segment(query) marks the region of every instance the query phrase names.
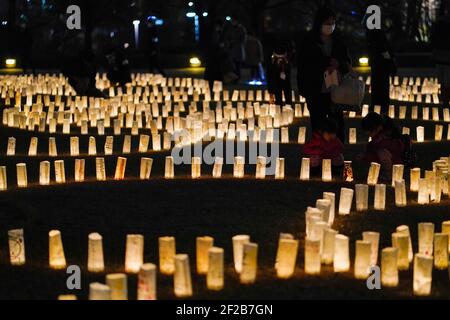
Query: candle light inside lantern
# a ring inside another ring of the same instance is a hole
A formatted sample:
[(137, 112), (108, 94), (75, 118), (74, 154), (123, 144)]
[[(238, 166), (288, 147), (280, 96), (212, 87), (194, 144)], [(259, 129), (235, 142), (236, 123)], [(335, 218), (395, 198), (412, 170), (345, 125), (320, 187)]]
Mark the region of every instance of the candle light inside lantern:
[(56, 160), (55, 162), (54, 160), (55, 176), (56, 183), (64, 183), (66, 182), (65, 175), (65, 171), (64, 160)]
[(276, 258), (275, 268), (277, 273), (277, 277), (283, 279), (287, 279), (291, 277), (294, 273), (298, 250), (298, 240), (284, 238), (280, 238), (279, 240), (277, 253)]
[(372, 245), (370, 241), (358, 240), (356, 242), (355, 264), (354, 269), (354, 275), (356, 279), (367, 279), (370, 273), (371, 259), (371, 251)]
[(125, 172), (127, 159), (123, 157), (118, 157), (116, 166), (114, 179), (117, 180), (123, 180), (125, 176)]
[(322, 219), (328, 226), (329, 224), (331, 207), (331, 201), (327, 199), (320, 199), (316, 200), (316, 208), (317, 208), (322, 211)]
[(300, 180), (304, 180), (303, 181), (311, 179), (310, 178), (310, 158), (302, 158), (301, 165)]
[(367, 184), (372, 186), (377, 184), (380, 170), (380, 164), (375, 162), (372, 162), (369, 169), (367, 180)]
[(392, 166), (392, 187), (395, 187), (395, 182), (403, 180), (404, 166), (405, 165), (400, 164), (396, 164)]
[(351, 209), (352, 205), (354, 191), (353, 189), (345, 188), (341, 188), (339, 204), (339, 214), (342, 215), (346, 215), (350, 214)]
[(90, 283), (89, 288), (89, 300), (111, 300), (111, 290), (109, 286), (107, 285), (96, 282), (92, 283)]
[(329, 228), (325, 228), (323, 231), (323, 242), (322, 247), (321, 262), (328, 265), (333, 263), (334, 259), (334, 254), (335, 238), (337, 234), (337, 231)]
[(320, 274), (321, 268), (321, 257), (320, 252), (321, 240), (317, 239), (305, 238), (305, 251), (304, 255), (305, 273), (313, 275)]
[(191, 166), (191, 176), (193, 179), (200, 178), (201, 174), (201, 158), (199, 157), (192, 157)]
[(352, 182), (353, 180), (353, 176), (352, 161), (344, 161), (343, 178), (344, 181), (347, 182)]
[(197, 273), (200, 274), (206, 274), (208, 271), (208, 251), (212, 246), (213, 248), (214, 239), (211, 237), (207, 236), (203, 236), (201, 237), (197, 237), (196, 240), (196, 253)]
[(417, 142), (422, 143), (424, 142), (424, 130), (425, 130), (423, 126), (418, 126), (416, 129), (417, 138)]
[(107, 155), (112, 155), (113, 153), (113, 141), (114, 137), (112, 136), (107, 136), (105, 141), (104, 150), (104, 154)]
[(106, 180), (105, 161), (103, 157), (97, 157), (96, 160), (96, 177), (98, 181), (104, 181)]
[(335, 193), (331, 192), (324, 192), (323, 194), (323, 198), (330, 201), (330, 207), (328, 221), (328, 225), (330, 226), (333, 224), (335, 216)]
[(51, 230), (49, 233), (49, 264), (50, 268), (55, 269), (62, 269), (66, 267), (66, 262), (61, 235), (60, 230)]
[(442, 233), (444, 233), (448, 234), (449, 237), (448, 250), (450, 254), (450, 220), (447, 221), (443, 221), (442, 224)]
[(173, 275), (175, 268), (175, 262), (176, 246), (174, 237), (164, 236), (166, 237), (159, 237), (159, 268), (161, 273), (167, 275)]
[(349, 144), (356, 144), (357, 142), (357, 132), (356, 128), (350, 128), (349, 131)]
[(375, 187), (374, 205), (374, 209), (384, 211), (385, 209), (386, 189), (386, 185), (384, 184), (376, 184)]
[(420, 178), (418, 184), (418, 204), (428, 204), (430, 199), (429, 191), (428, 187), (428, 183), (427, 179), (423, 178)]
[(418, 224), (418, 233), (419, 249), (419, 253), (423, 255), (432, 256), (433, 254), (434, 232), (435, 227), (433, 223), (424, 222)]
[(151, 263), (146, 263), (141, 265), (138, 275), (138, 281), (137, 300), (156, 300), (156, 290), (157, 286), (156, 277), (156, 266)]
[(114, 273), (112, 274), (107, 274), (106, 277), (106, 283), (109, 288), (110, 288), (111, 292), (111, 300), (127, 300), (128, 298), (128, 294), (127, 275), (123, 273)]
[[(26, 164), (24, 163), (17, 163), (16, 166), (17, 181), (17, 185), (20, 189), (21, 188), (27, 187), (28, 182), (27, 179), (27, 173)], [(5, 180), (6, 182), (6, 177)]]
[(50, 162), (48, 161), (41, 161), (40, 164), (39, 183), (41, 185), (49, 185), (50, 183)]
[(150, 179), (151, 171), (152, 169), (153, 159), (144, 157), (142, 157), (140, 163), (140, 179), (142, 180), (146, 180)]
[(370, 265), (377, 265), (378, 261), (379, 241), (380, 237), (380, 233), (378, 232), (368, 231), (364, 231), (362, 234), (364, 242), (365, 241), (369, 241), (371, 244), (371, 250)]
[(143, 235), (137, 234), (128, 234), (127, 237), (126, 246), (125, 267), (125, 271), (129, 273), (137, 273), (143, 263), (144, 247), (144, 239)]
[(28, 154), (30, 156), (36, 156), (37, 154), (38, 138), (36, 137), (32, 137), (30, 141), (29, 149)]
[(174, 178), (174, 164), (173, 160), (174, 160), (172, 156), (166, 156), (165, 161), (165, 177), (166, 179), (170, 179)]
[(96, 155), (97, 153), (96, 142), (95, 137), (91, 136), (90, 138), (89, 136), (89, 141), (88, 154), (91, 155)]
[(256, 169), (255, 178), (258, 179), (264, 179), (266, 174), (266, 157), (260, 156), (257, 157)]
[(214, 163), (212, 175), (215, 178), (220, 178), (222, 173), (223, 162), (223, 158), (221, 157), (216, 157)]
[(298, 136), (298, 144), (304, 144), (306, 140), (306, 127), (299, 127)]
[(9, 246), (10, 260), (11, 264), (17, 266), (25, 264), (25, 249), (24, 236), (23, 229), (14, 229), (8, 231), (8, 242)]
[(340, 234), (335, 235), (335, 240), (333, 264), (334, 272), (345, 272), (349, 271), (350, 267), (349, 252), (349, 239), (347, 236)]
[(443, 270), (447, 269), (449, 266), (449, 252), (448, 248), (449, 238), (448, 234), (444, 233), (435, 233), (434, 238), (434, 265), (436, 269)]
[(283, 158), (276, 158), (276, 166), (275, 175), (275, 179), (284, 179), (285, 175), (285, 159)]
[(419, 181), (421, 174), (421, 169), (419, 168), (414, 168), (410, 169), (410, 191), (412, 191), (417, 192), (419, 189)]
[(60, 295), (58, 296), (58, 300), (77, 300), (77, 299), (76, 295), (66, 294), (62, 295)]
[(398, 276), (398, 269), (397, 265), (398, 253), (396, 248), (389, 247), (385, 248), (381, 251), (381, 282), (383, 286), (390, 287), (394, 287), (398, 286), (399, 279)]
[(85, 173), (85, 160), (83, 159), (75, 159), (75, 181), (78, 182), (84, 181)]
[(256, 279), (257, 269), (257, 256), (258, 246), (257, 244), (248, 242), (243, 244), (242, 265), (242, 269), (240, 273), (240, 282), (243, 284), (249, 284), (253, 283)]
[(98, 233), (90, 233), (88, 237), (88, 271), (93, 272), (104, 272), (104, 258), (103, 251), (102, 236)]
[(7, 148), (7, 152), (6, 154), (7, 156), (11, 156), (15, 155), (16, 145), (16, 139), (13, 137), (9, 137), (8, 140)]
[(144, 134), (140, 135), (139, 144), (138, 152), (143, 153), (147, 152), (148, 148), (149, 142), (150, 137), (147, 135), (142, 135)]
[(7, 181), (6, 166), (0, 166), (0, 190), (7, 190)]
[(368, 185), (364, 184), (356, 184), (355, 186), (356, 200), (356, 210), (359, 211), (366, 211), (368, 208), (368, 197), (369, 189)]
[(397, 266), (399, 270), (408, 270), (409, 268), (409, 238), (408, 234), (396, 232), (392, 234), (392, 246), (397, 249), (398, 258), (397, 261)]
[(407, 205), (406, 190), (405, 182), (403, 179), (400, 181), (395, 181), (395, 205), (398, 207), (403, 207)]
[(243, 157), (241, 156), (235, 156), (234, 159), (233, 176), (236, 178), (243, 178), (244, 176), (244, 165), (245, 161)]
[(236, 235), (232, 237), (233, 249), (233, 253), (234, 263), (235, 269), (237, 273), (241, 273), (242, 269), (243, 257), (243, 247), (245, 243), (249, 243), (250, 241), (250, 236), (248, 235)]
[(432, 280), (433, 258), (431, 256), (418, 253), (415, 255), (414, 260), (413, 283), (413, 289), (414, 295), (422, 296), (426, 296), (430, 294), (431, 290)]
[(175, 262), (174, 285), (174, 292), (177, 297), (187, 297), (192, 296), (192, 289), (191, 276), (189, 264), (189, 258), (187, 254), (175, 254)]
[(57, 152), (56, 141), (54, 137), (50, 137), (49, 140), (49, 156), (53, 156), (51, 157), (57, 156), (58, 153)]
[(323, 159), (322, 162), (322, 181), (327, 182), (332, 181), (331, 161), (331, 160), (332, 159)]
[(79, 138), (77, 137), (70, 137), (70, 155), (73, 156), (78, 156), (79, 154)]
[(207, 288), (211, 290), (221, 290), (224, 285), (224, 249), (216, 247), (212, 247), (208, 249), (208, 268), (206, 280), (207, 284)]

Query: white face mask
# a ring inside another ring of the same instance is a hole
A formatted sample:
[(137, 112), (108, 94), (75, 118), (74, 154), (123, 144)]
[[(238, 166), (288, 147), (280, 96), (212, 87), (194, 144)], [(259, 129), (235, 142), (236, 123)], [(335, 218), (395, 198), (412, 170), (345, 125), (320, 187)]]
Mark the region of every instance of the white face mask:
[(330, 25), (326, 24), (322, 25), (322, 30), (321, 30), (323, 35), (329, 36), (330, 35), (334, 32), (335, 26), (335, 24)]

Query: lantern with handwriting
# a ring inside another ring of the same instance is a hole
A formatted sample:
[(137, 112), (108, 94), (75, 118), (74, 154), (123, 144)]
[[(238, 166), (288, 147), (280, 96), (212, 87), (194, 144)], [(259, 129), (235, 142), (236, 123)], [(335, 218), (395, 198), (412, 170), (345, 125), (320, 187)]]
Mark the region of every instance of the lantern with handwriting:
[(207, 288), (211, 290), (222, 290), (224, 283), (224, 249), (216, 247), (212, 247), (208, 249), (208, 268), (206, 280), (207, 284)]
[(197, 237), (196, 240), (196, 253), (197, 273), (200, 274), (206, 274), (208, 271), (208, 251), (212, 246), (213, 248), (214, 239), (211, 237), (207, 236), (203, 236), (201, 237)]
[(138, 281), (137, 300), (156, 300), (156, 289), (157, 285), (156, 280), (156, 266), (151, 263), (146, 263), (141, 265), (138, 275)]
[(8, 242), (9, 246), (10, 260), (11, 264), (17, 266), (25, 264), (25, 247), (23, 229), (14, 229), (8, 231)]
[(94, 160), (96, 160), (96, 177), (98, 181), (105, 181), (106, 179), (105, 160), (103, 157), (98, 157)]
[(84, 181), (85, 171), (85, 160), (83, 159), (75, 159), (75, 181), (78, 182)]
[(128, 292), (127, 275), (123, 273), (114, 273), (112, 274), (107, 274), (106, 277), (106, 283), (109, 288), (110, 288), (111, 292), (111, 300), (127, 300), (128, 298)]
[(243, 257), (243, 247), (245, 243), (249, 243), (250, 241), (250, 236), (248, 235), (236, 235), (232, 237), (233, 249), (233, 253), (234, 263), (235, 269), (237, 273), (240, 273), (242, 269)]
[(50, 137), (49, 140), (49, 156), (56, 157), (58, 153), (57, 152), (56, 141), (54, 137)]
[(426, 296), (430, 294), (431, 290), (432, 280), (433, 258), (431, 256), (418, 253), (415, 255), (414, 260), (413, 285), (413, 289), (414, 295), (422, 296)]
[(103, 249), (102, 236), (98, 233), (91, 233), (88, 237), (88, 271), (93, 272), (104, 272), (104, 262)]
[(234, 159), (233, 176), (236, 178), (243, 178), (244, 176), (244, 165), (245, 161), (243, 157), (241, 156), (235, 156)]
[(175, 256), (176, 252), (175, 237), (166, 236), (164, 237), (159, 237), (159, 268), (161, 273), (167, 275), (173, 275), (175, 268)]
[(190, 269), (189, 264), (189, 258), (187, 254), (175, 254), (175, 261), (174, 284), (174, 292), (177, 297), (187, 297), (192, 296), (192, 286)]
[(356, 243), (355, 264), (354, 269), (354, 274), (356, 279), (365, 279), (369, 276), (371, 263), (371, 249), (372, 247), (371, 242), (362, 240), (357, 240)]
[(339, 206), (339, 214), (342, 215), (346, 215), (350, 214), (351, 209), (352, 205), (354, 191), (353, 189), (345, 188), (341, 188)]
[(349, 144), (356, 144), (357, 142), (357, 133), (356, 128), (350, 128), (349, 131)]
[(90, 283), (89, 288), (89, 300), (111, 300), (111, 290), (109, 286), (107, 285), (96, 282), (92, 283)]
[(66, 267), (66, 262), (61, 235), (60, 230), (51, 230), (49, 233), (49, 264), (50, 268), (55, 269), (62, 269)]
[(65, 171), (64, 160), (56, 160), (54, 163), (55, 173), (55, 177), (56, 183), (64, 183), (66, 182), (65, 177)]
[(256, 279), (257, 267), (257, 256), (258, 246), (256, 243), (252, 243), (248, 242), (243, 244), (242, 263), (242, 269), (240, 273), (240, 282), (243, 284), (249, 284), (253, 283)]
[(389, 247), (385, 248), (381, 251), (381, 282), (383, 286), (390, 287), (394, 287), (398, 286), (399, 279), (398, 276), (398, 269), (397, 265), (398, 253), (396, 248)]

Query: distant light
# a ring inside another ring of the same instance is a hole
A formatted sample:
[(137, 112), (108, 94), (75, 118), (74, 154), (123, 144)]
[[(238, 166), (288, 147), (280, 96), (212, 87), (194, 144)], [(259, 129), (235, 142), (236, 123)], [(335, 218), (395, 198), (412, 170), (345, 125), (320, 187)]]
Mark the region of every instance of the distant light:
[(226, 16), (226, 20), (229, 21), (231, 20), (231, 17), (230, 16)]
[(196, 16), (196, 13), (194, 12), (187, 12), (186, 15), (186, 17), (191, 18), (192, 18)]
[(158, 25), (159, 26), (164, 24), (164, 20), (162, 19), (156, 19), (155, 21), (155, 25)]
[(359, 58), (359, 65), (362, 66), (368, 66), (369, 64), (369, 59), (370, 58), (363, 56)]
[(8, 23), (8, 21), (4, 20), (6, 21), (2, 21), (2, 25), (7, 25)]
[(250, 80), (252, 81), (248, 81), (247, 84), (255, 86), (260, 86), (264, 85), (264, 82), (263, 82), (259, 80)]
[(5, 64), (7, 68), (14, 68), (16, 65), (16, 59), (12, 58), (9, 58), (5, 59)]
[(124, 47), (125, 49), (129, 47), (129, 43), (124, 43)]
[(135, 26), (140, 24), (140, 20), (133, 20), (132, 24), (133, 22), (133, 26), (134, 24)]
[(191, 7), (195, 4), (193, 2), (189, 2), (188, 5), (190, 7)]
[(207, 17), (208, 16), (208, 12), (203, 12), (202, 16), (203, 14), (203, 17)]
[(199, 67), (201, 66), (201, 62), (199, 58), (197, 57), (191, 57), (189, 61), (189, 62), (192, 68), (193, 67)]
[(356, 11), (352, 10), (351, 13), (352, 15), (356, 15), (357, 14)]
[(150, 16), (149, 17), (148, 15), (147, 20), (155, 20), (158, 18), (156, 16), (152, 15)]
[(115, 35), (115, 33), (114, 32), (110, 32), (110, 36), (112, 39)]

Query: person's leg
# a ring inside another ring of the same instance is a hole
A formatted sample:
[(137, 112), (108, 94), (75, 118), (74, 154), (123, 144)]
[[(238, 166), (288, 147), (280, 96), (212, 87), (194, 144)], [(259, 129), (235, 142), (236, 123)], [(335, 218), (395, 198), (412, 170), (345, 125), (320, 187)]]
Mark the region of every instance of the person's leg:
[(287, 105), (291, 105), (292, 107), (292, 87), (290, 81), (291, 80), (286, 80), (282, 82), (284, 82), (284, 86), (283, 91), (284, 89), (285, 103)]
[(274, 93), (275, 97), (275, 101), (276, 105), (283, 106), (283, 97), (281, 85), (277, 88), (276, 88)]
[(310, 114), (310, 120), (311, 130), (314, 132), (320, 130), (321, 125), (322, 121), (326, 118), (326, 115), (325, 108), (323, 108), (323, 104), (324, 98), (323, 100), (322, 94), (318, 93), (320, 94), (316, 94), (305, 97), (306, 99), (307, 106)]

